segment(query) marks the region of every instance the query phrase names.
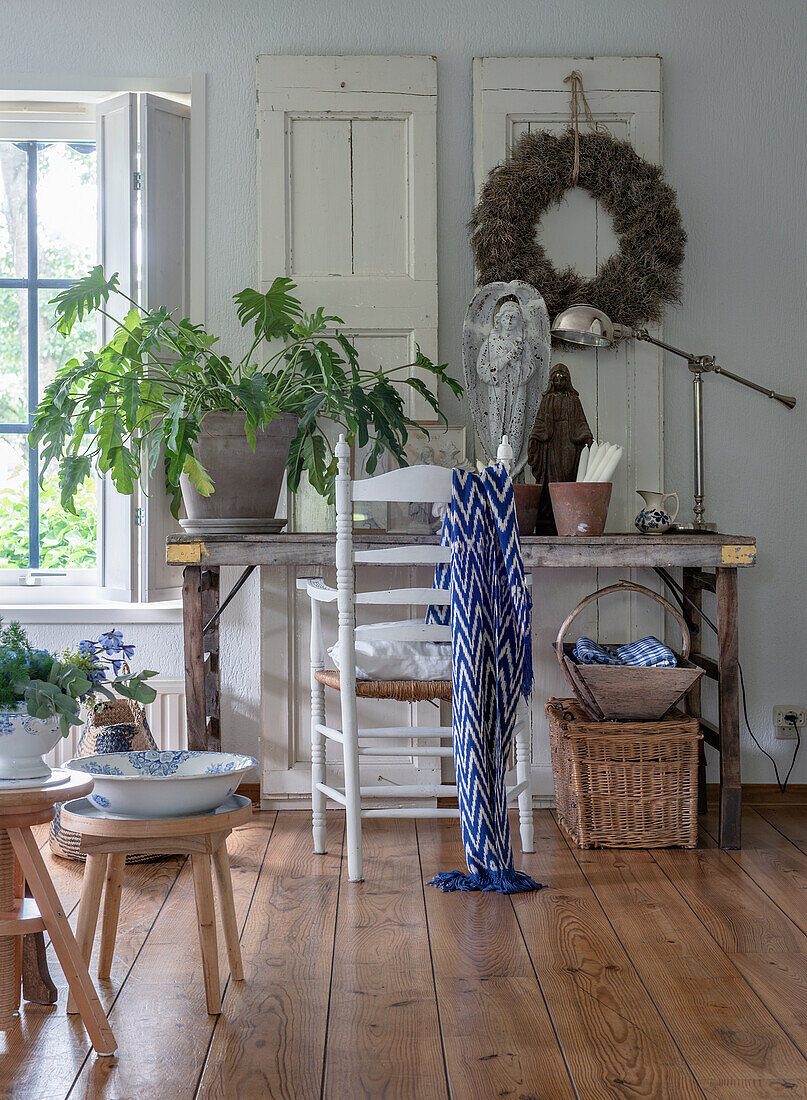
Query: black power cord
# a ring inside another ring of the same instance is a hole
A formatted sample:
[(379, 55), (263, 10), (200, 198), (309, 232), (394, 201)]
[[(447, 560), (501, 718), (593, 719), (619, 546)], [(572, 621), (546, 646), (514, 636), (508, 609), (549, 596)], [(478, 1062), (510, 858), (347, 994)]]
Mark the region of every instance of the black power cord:
[[(784, 715), (785, 721), (792, 725), (796, 736), (796, 743), (790, 765), (784, 780), (781, 780), (776, 759), (762, 747), (751, 726), (748, 715), (746, 691), (742, 666), (738, 659), (738, 665), (744, 721), (751, 739), (762, 754), (769, 759), (772, 765), (780, 793), (785, 794), (801, 745), (800, 731), (796, 721), (797, 715), (791, 710)], [(700, 608), (687, 596), (682, 587), (665, 569), (657, 567), (653, 570), (668, 587), (685, 615), (688, 609), (695, 612), (711, 629), (717, 635), (718, 631), (716, 626)]]

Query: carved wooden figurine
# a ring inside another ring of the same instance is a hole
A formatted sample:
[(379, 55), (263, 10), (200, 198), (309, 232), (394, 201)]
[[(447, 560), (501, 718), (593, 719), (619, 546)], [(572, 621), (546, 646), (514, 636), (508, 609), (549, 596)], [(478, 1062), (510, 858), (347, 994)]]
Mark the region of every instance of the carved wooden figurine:
[(542, 486), (536, 529), (537, 534), (557, 534), (548, 488), (549, 482), (575, 481), (582, 447), (592, 444), (593, 438), (578, 393), (573, 387), (568, 367), (559, 362), (551, 370), (549, 384), (542, 397), (528, 445), (528, 460), (537, 484)]

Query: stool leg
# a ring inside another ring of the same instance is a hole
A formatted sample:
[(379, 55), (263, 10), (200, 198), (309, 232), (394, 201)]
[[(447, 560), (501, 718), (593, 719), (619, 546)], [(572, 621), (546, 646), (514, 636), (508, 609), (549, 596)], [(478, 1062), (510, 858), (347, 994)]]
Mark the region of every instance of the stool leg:
[[(19, 1011), (21, 1002), (23, 965), (23, 946), (25, 937), (19, 935), (15, 940), (15, 982), (17, 993), (17, 1003), (16, 1007)], [(12, 856), (14, 868), (13, 883), (13, 894), (15, 902), (24, 898), (25, 885), (21, 867), (12, 850)], [(10, 841), (7, 837), (7, 842), (10, 848)]]
[(219, 977), (218, 954), (212, 881), (212, 863), (210, 854), (194, 853), (191, 857), (198, 928), (208, 1014), (219, 1014), (221, 1010), (221, 998)]
[(104, 896), (98, 976), (103, 980), (109, 980), (112, 965), (120, 910), (122, 882), (126, 858), (125, 853), (109, 853), (107, 860), (106, 882)]
[[(80, 902), (76, 935), (76, 941), (83, 960), (88, 968), (91, 957), (106, 869), (107, 857), (102, 854), (89, 854), (86, 860)], [(71, 988), (67, 1004), (67, 1011), (70, 1015), (79, 1011)]]
[[(2, 936), (0, 940), (0, 1029), (7, 1029), (14, 1025), (19, 1004), (19, 989), (17, 979), (17, 936)], [(14, 903), (15, 860), (9, 833), (4, 829), (0, 829), (0, 911), (11, 912)]]
[(8, 830), (14, 849), (33, 894), (72, 993), (74, 993), (81, 1017), (93, 1047), (99, 1055), (110, 1055), (115, 1052), (117, 1044), (70, 927), (33, 835), (28, 827)]
[(225, 840), (213, 853), (213, 864), (217, 880), (223, 929), (228, 956), (232, 979), (241, 981), (244, 977), (237, 922), (233, 896), (229, 858)]

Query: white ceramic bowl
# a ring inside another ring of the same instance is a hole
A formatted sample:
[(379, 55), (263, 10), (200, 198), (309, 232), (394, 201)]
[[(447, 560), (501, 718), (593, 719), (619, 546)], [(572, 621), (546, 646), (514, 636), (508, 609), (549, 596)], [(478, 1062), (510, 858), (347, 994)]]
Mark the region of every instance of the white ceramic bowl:
[(215, 809), (236, 790), (243, 777), (258, 762), (250, 756), (220, 752), (177, 750), (146, 750), (95, 755), (71, 760), (65, 767), (94, 776), (95, 784), (89, 797), (93, 804), (108, 813), (137, 818), (162, 818), (204, 813)]
[(32, 717), (22, 710), (7, 710), (0, 710), (0, 780), (47, 779), (51, 774), (51, 770), (42, 757), (52, 750), (61, 736), (59, 720), (55, 717), (41, 719)]

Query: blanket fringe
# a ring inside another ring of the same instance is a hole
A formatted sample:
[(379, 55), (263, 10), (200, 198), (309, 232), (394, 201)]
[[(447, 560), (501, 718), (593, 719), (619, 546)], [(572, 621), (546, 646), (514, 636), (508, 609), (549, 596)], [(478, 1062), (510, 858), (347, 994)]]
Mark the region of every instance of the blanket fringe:
[(509, 869), (499, 872), (479, 872), (475, 874), (468, 874), (458, 870), (439, 873), (427, 884), (438, 888), (445, 892), (458, 891), (479, 891), (509, 894), (543, 889), (547, 885), (538, 883), (527, 874), (513, 869)]

